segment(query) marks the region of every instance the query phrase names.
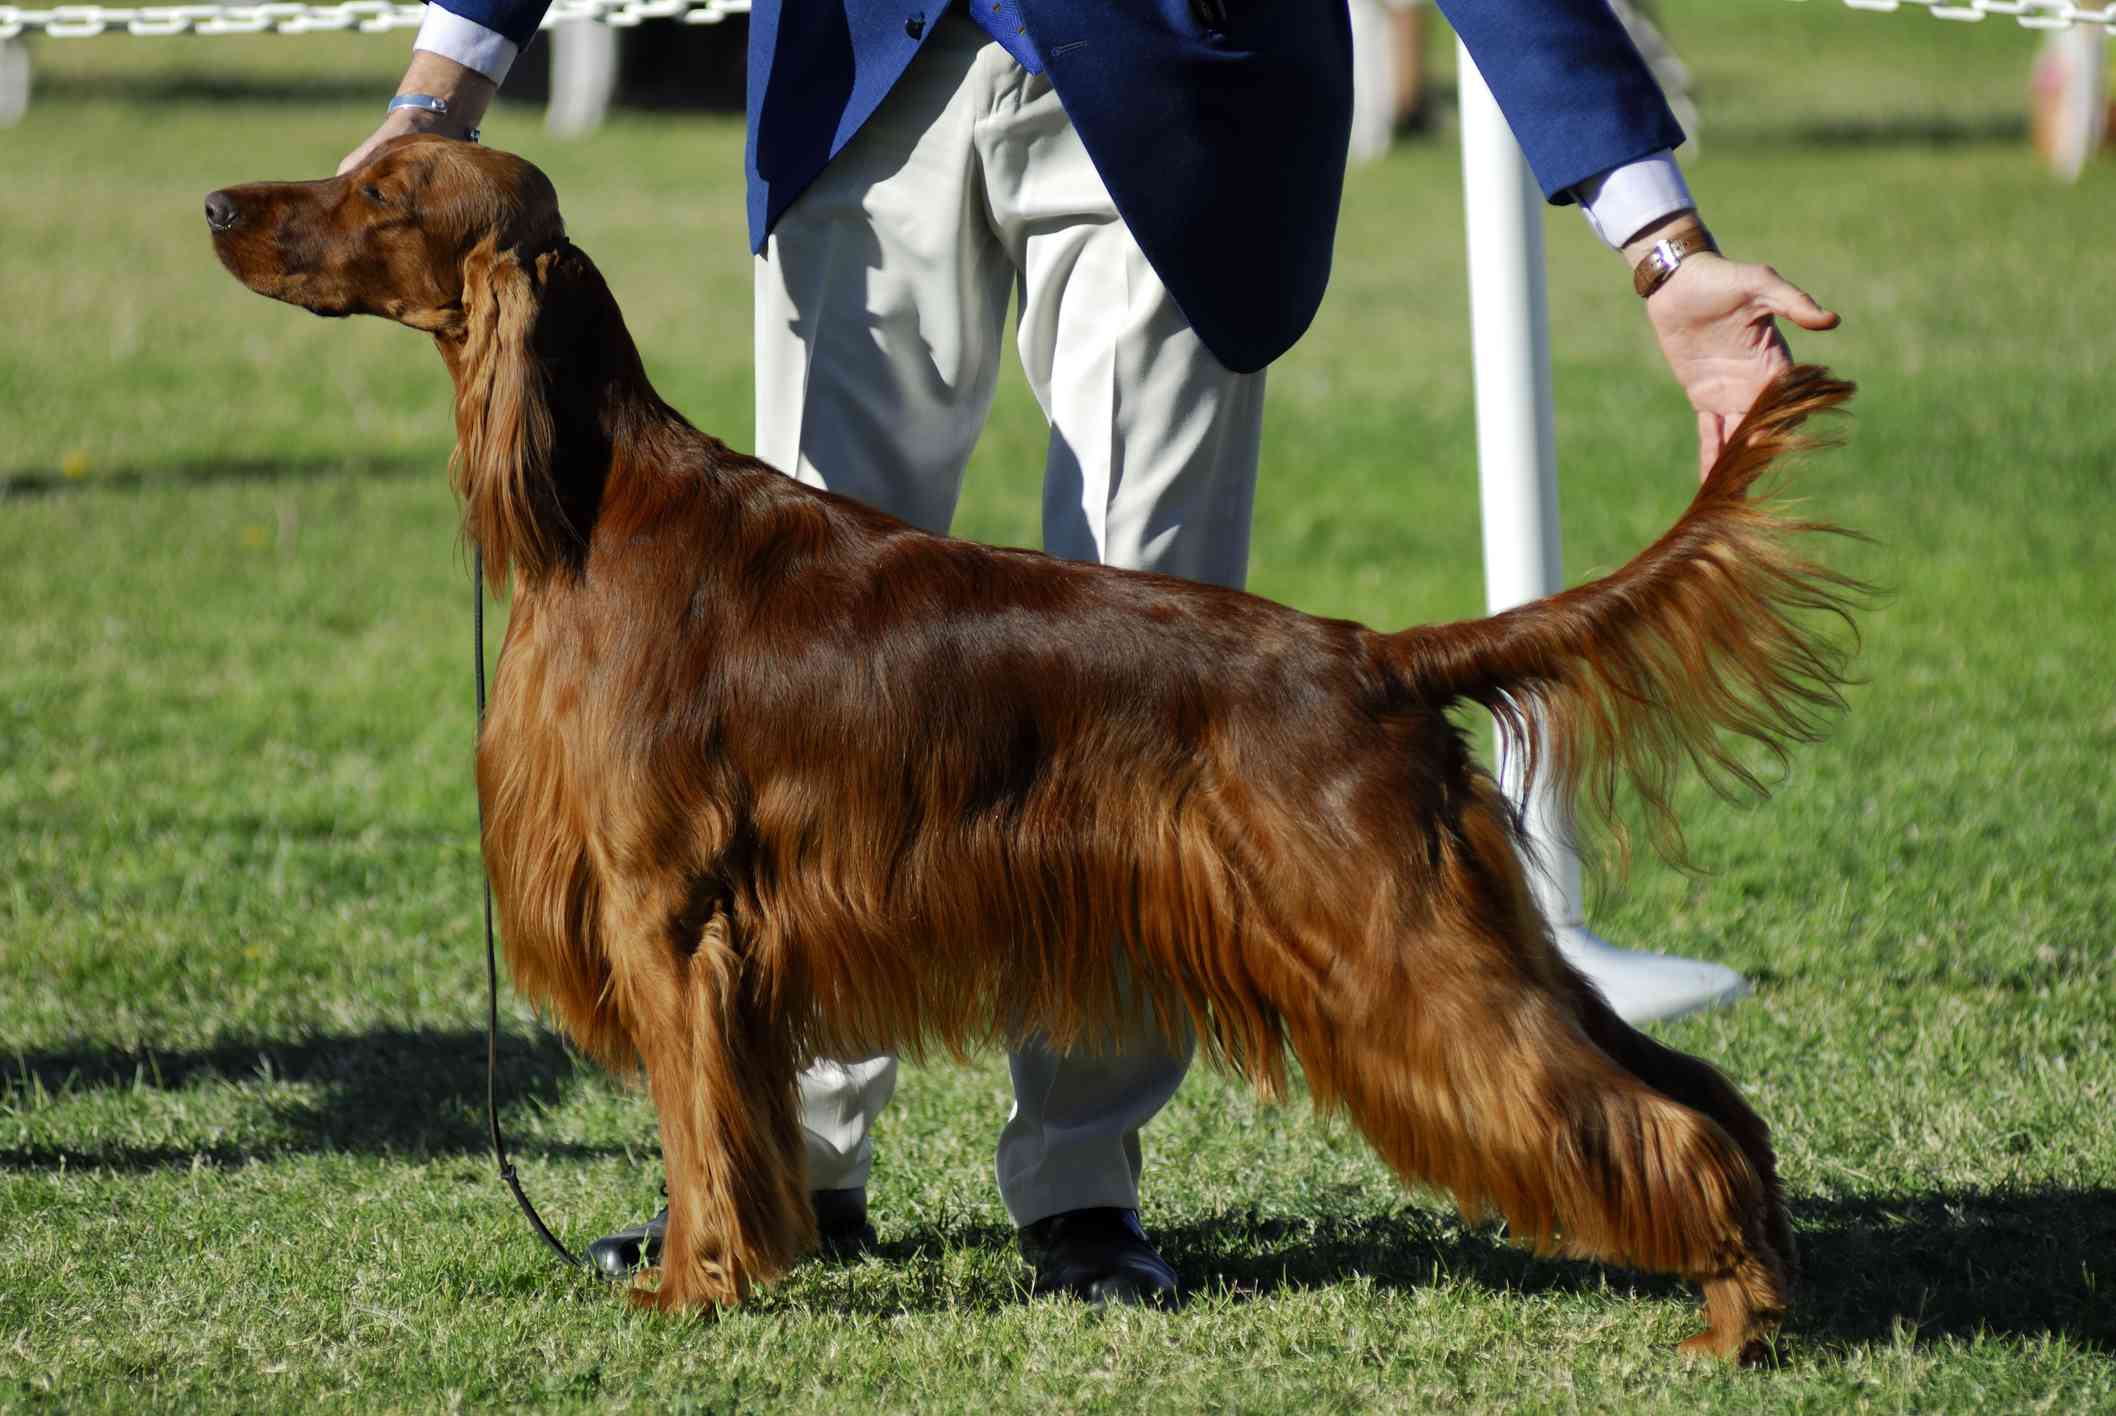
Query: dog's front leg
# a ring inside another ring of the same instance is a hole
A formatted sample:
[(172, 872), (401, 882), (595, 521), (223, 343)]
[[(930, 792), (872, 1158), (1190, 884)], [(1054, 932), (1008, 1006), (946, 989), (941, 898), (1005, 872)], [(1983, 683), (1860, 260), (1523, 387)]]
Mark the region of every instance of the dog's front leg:
[(707, 920), (693, 952), (662, 955), (668, 976), (655, 987), (635, 1036), (660, 1121), (670, 1209), (657, 1287), (636, 1286), (630, 1297), (641, 1306), (666, 1310), (740, 1303), (754, 1285), (777, 1277), (817, 1244), (796, 1102), (795, 1070), (785, 1022), (765, 1011), (756, 966), (724, 911)]

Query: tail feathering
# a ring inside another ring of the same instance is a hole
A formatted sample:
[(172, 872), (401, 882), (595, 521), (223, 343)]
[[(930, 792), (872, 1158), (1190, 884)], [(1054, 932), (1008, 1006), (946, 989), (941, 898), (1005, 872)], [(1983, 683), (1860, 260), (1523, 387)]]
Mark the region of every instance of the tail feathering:
[[(1654, 846), (1671, 863), (1685, 864), (1684, 842), (1669, 801), (1678, 769), (1687, 761), (1722, 795), (1767, 795), (1769, 786), (1741, 757), (1734, 737), (1750, 739), (1782, 764), (1790, 744), (1816, 740), (1837, 709), (1857, 636), (1851, 613), (1870, 601), (1871, 586), (1798, 555), (1793, 543), (1810, 534), (1852, 535), (1838, 527), (1789, 517), (1781, 505), (1749, 494), (1767, 468), (1824, 442), (1801, 431), (1811, 415), (1840, 408), (1856, 388), (1817, 366), (1796, 366), (1769, 387), (1737, 428), (1679, 522), (1652, 545), (1611, 575), (1485, 619), (1414, 629), (1386, 641), (1416, 690), (1435, 702), (1468, 698), (1493, 713), (1508, 756), (1606, 831), (1621, 862), (1627, 845), (1617, 806), (1618, 782), (1627, 780), (1644, 805)], [(1814, 612), (1838, 618), (1851, 632), (1848, 645), (1823, 634)]]

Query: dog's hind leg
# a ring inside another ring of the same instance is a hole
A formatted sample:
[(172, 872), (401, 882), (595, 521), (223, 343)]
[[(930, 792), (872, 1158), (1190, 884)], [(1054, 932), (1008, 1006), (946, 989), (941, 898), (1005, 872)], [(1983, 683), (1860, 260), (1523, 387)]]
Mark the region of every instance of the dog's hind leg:
[(1383, 1157), (1406, 1179), (1450, 1190), (1467, 1215), (1499, 1214), (1515, 1236), (1539, 1249), (1685, 1275), (1705, 1286), (1709, 1329), (1684, 1343), (1684, 1350), (1754, 1359), (1784, 1312), (1788, 1276), (1771, 1238), (1765, 1179), (1742, 1144), (1711, 1115), (1669, 1096), (1611, 1056), (1591, 1037), (1572, 983), (1530, 898), (1498, 807), (1478, 802), (1450, 829), (1451, 853), (1420, 938), (1386, 947), (1361, 944), (1345, 978), (1298, 1014), (1287, 1005), (1295, 1045), (1319, 1098), (1340, 1100)]
[(797, 1108), (794, 1059), (783, 1021), (761, 1003), (756, 961), (742, 948), (730, 917), (720, 911), (707, 919), (694, 952), (673, 961), (675, 977), (665, 995), (671, 1005), (636, 1036), (661, 1126), (669, 1205), (658, 1287), (633, 1289), (633, 1302), (662, 1310), (740, 1303), (754, 1285), (780, 1276), (817, 1243)]
[(1741, 1147), (1763, 1183), (1768, 1238), (1774, 1251), (1795, 1275), (1799, 1267), (1797, 1246), (1779, 1178), (1768, 1126), (1727, 1079), (1708, 1063), (1663, 1045), (1629, 1025), (1609, 1007), (1586, 977), (1575, 974), (1571, 980), (1573, 997), (1583, 1028), (1596, 1045), (1652, 1088), (1716, 1121)]

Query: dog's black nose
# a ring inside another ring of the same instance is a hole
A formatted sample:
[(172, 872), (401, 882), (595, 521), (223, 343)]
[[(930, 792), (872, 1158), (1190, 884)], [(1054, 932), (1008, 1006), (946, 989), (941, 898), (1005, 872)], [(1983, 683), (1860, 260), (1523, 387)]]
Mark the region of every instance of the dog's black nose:
[(215, 191), (206, 196), (204, 206), (205, 216), (210, 226), (217, 231), (224, 231), (232, 228), (238, 220), (238, 206), (226, 191)]

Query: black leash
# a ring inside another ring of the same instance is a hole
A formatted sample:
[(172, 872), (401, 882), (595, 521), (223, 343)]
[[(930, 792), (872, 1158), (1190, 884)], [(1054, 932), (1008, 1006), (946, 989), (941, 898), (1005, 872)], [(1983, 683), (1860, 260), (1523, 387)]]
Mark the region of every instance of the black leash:
[[(586, 1267), (586, 1263), (568, 1250), (543, 1221), (524, 1192), (503, 1142), (498, 1120), (496, 1098), (498, 1018), (497, 1001), (497, 970), (491, 883), (482, 866), (482, 843), (485, 825), (482, 796), (478, 798), (481, 875), (484, 885), (484, 922), (488, 985), (488, 1084), (487, 1107), (491, 1143), (501, 1179), (508, 1185), (527, 1219), (547, 1246), (570, 1267)], [(482, 729), (486, 708), (484, 636), (484, 603), (481, 549), (474, 549), (473, 573), (476, 710), (476, 729)]]

